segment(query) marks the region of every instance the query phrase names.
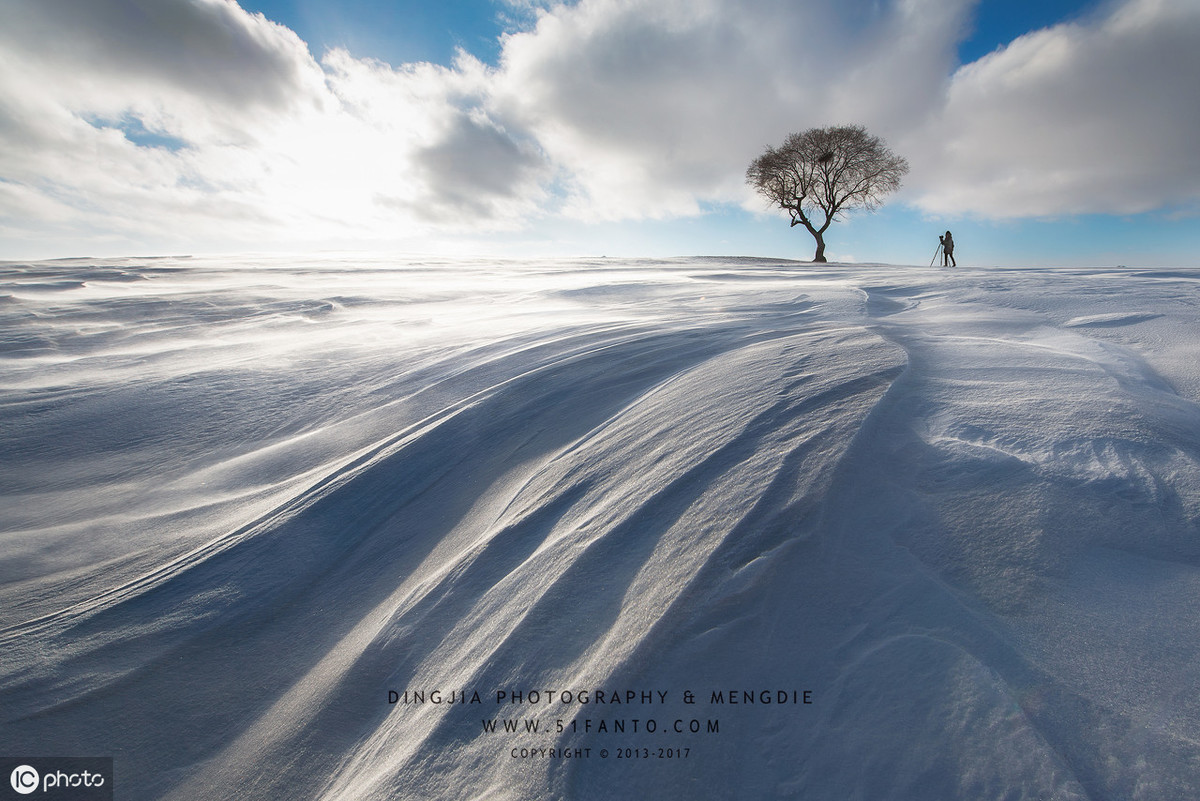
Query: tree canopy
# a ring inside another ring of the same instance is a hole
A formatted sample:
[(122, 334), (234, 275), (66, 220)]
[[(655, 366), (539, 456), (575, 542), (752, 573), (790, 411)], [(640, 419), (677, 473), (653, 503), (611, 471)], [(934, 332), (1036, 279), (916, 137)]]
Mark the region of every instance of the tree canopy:
[(873, 210), (881, 206), (883, 197), (898, 188), (908, 169), (907, 160), (893, 153), (879, 137), (869, 135), (861, 125), (815, 128), (789, 135), (780, 148), (769, 147), (747, 168), (746, 181), (772, 203), (790, 214), (792, 226), (803, 225), (815, 239), (817, 244), (814, 262), (826, 262), (824, 234), (833, 221), (852, 210)]

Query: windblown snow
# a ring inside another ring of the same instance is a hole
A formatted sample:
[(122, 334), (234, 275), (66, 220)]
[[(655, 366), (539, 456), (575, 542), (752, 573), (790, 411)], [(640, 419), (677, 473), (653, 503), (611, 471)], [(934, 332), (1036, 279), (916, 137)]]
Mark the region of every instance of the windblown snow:
[(119, 799), (1001, 799), (1169, 799), (1200, 795), (1200, 270), (1076, 269), (936, 269), (735, 259), (504, 261), (308, 257), (65, 261), (0, 265), (0, 754), (114, 756)]

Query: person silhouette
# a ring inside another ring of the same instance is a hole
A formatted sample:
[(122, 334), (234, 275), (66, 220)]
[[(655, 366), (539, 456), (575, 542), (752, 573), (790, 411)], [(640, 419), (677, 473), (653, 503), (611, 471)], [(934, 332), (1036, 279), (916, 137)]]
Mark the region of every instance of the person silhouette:
[(954, 243), (952, 237), (951, 232), (947, 231), (944, 236), (939, 237), (943, 252), (943, 266), (957, 266), (953, 253), (954, 247)]

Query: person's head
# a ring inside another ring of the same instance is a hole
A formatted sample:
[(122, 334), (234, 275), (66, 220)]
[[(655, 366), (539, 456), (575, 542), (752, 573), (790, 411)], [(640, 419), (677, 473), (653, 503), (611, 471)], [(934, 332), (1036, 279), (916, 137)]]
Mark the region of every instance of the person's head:
[(946, 237), (950, 237), (951, 236), (951, 232), (950, 231), (946, 231), (945, 235)]

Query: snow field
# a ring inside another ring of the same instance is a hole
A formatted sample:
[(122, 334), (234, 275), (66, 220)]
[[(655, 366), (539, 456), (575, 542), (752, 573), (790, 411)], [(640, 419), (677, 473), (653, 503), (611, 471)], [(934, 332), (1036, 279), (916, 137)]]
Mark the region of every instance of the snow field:
[[(1195, 271), (939, 269), (735, 259), (495, 261), (307, 257), (44, 262), (0, 265), (0, 437), (7, 455), (0, 467), (0, 751), (114, 755), (121, 798), (567, 798), (1157, 799), (1194, 796), (1198, 788), (1200, 602), (1200, 385)], [(496, 705), (498, 691), (666, 692), (660, 705)], [(810, 691), (813, 704), (713, 704), (712, 691)], [(388, 690), (479, 691), (484, 704), (388, 703)], [(487, 733), (483, 718), (537, 719), (539, 733)], [(689, 751), (688, 757), (618, 759), (617, 749)], [(675, 732), (692, 720), (719, 720), (719, 734)], [(590, 754), (584, 758), (513, 757), (519, 751)]]

